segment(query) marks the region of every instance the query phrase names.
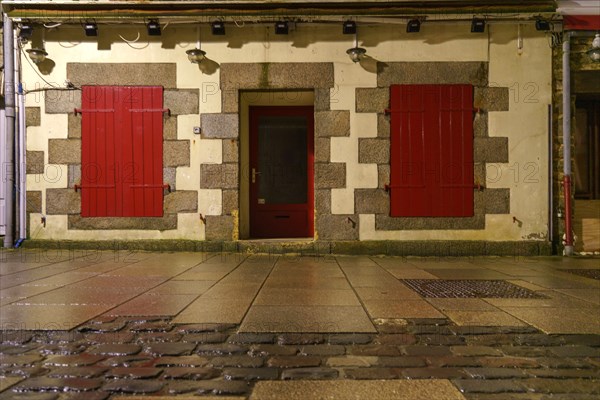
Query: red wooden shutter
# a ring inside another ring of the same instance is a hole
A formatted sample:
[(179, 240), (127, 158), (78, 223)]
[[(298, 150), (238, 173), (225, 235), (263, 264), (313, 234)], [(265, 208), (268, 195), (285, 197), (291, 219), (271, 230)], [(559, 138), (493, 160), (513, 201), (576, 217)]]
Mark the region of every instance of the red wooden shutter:
[(106, 217), (163, 216), (162, 155), (163, 151), (162, 145), (163, 129), (162, 121), (163, 93), (162, 87), (144, 87), (84, 86), (82, 94), (82, 174), (81, 181), (82, 203), (81, 216), (86, 217)]
[(473, 87), (469, 85), (392, 85), (390, 98), (391, 126), (391, 217), (467, 217), (473, 215)]

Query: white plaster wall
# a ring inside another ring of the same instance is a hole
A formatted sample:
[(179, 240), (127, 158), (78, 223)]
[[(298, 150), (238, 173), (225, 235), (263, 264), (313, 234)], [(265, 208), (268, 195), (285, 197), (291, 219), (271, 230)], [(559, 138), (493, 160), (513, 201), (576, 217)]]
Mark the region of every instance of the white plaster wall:
[[(509, 164), (489, 166), (488, 173), (498, 171), (498, 179), (486, 182), (489, 187), (511, 187), (511, 215), (487, 215), (486, 230), (437, 231), (375, 231), (373, 215), (360, 215), (360, 240), (383, 239), (414, 240), (424, 239), (513, 240), (543, 237), (547, 229), (547, 165), (546, 108), (551, 96), (551, 52), (544, 34), (538, 32), (530, 25), (523, 28), (523, 48), (520, 54), (517, 50), (517, 25), (488, 25), (488, 33), (470, 34), (468, 24), (424, 25), (419, 34), (406, 34), (404, 25), (359, 25), (359, 45), (366, 48), (369, 57), (360, 64), (351, 63), (345, 51), (354, 44), (352, 36), (342, 36), (340, 26), (300, 24), (286, 36), (274, 36), (272, 26), (263, 25), (227, 26), (227, 36), (211, 36), (209, 26), (202, 26), (200, 38), (211, 64), (242, 62), (333, 62), (335, 72), (335, 87), (331, 89), (331, 109), (350, 110), (351, 132), (349, 137), (334, 137), (331, 141), (331, 161), (346, 163), (347, 173), (346, 189), (332, 189), (332, 212), (336, 214), (354, 214), (354, 188), (377, 188), (377, 165), (358, 163), (358, 137), (376, 137), (376, 113), (355, 113), (355, 87), (376, 87), (376, 61), (490, 61), (490, 82), (511, 88), (510, 112), (489, 112), (489, 136), (509, 136)], [(187, 60), (185, 50), (196, 47), (197, 31), (195, 27), (171, 24), (163, 31), (162, 42), (147, 42), (144, 26), (99, 26), (100, 47), (94, 38), (83, 38), (80, 26), (62, 26), (46, 33), (45, 47), (55, 64), (51, 72), (42, 77), (47, 81), (62, 87), (66, 78), (66, 62), (177, 62), (177, 85), (181, 88), (200, 88), (199, 113), (216, 113), (222, 111), (218, 68), (207, 72)], [(204, 239), (204, 228), (198, 214), (217, 215), (221, 212), (220, 190), (202, 190), (199, 186), (200, 163), (220, 163), (222, 158), (220, 141), (199, 138), (191, 129), (199, 124), (198, 115), (178, 116), (178, 139), (190, 140), (190, 167), (177, 168), (177, 189), (197, 190), (199, 195), (198, 213), (179, 214), (178, 230), (170, 232), (144, 231), (67, 231), (66, 216), (48, 216), (46, 228), (42, 228), (38, 218), (31, 218), (32, 237), (54, 239), (149, 239), (172, 238)], [(44, 114), (43, 94), (27, 95), (27, 106), (40, 106), (42, 113), (42, 126), (28, 128), (28, 150), (43, 150), (47, 154), (48, 138), (67, 138), (67, 116)], [(58, 180), (36, 175), (27, 176), (28, 191), (67, 186), (66, 166), (48, 166), (65, 172)], [(27, 88), (47, 86), (28, 63), (23, 61), (23, 79)], [(135, 39), (139, 30), (141, 37), (136, 43), (126, 43), (118, 35), (129, 40)], [(537, 167), (534, 183), (525, 177)], [(529, 83), (535, 85), (535, 97), (527, 97), (532, 89)], [(513, 215), (522, 222), (521, 227), (511, 221)], [(107, 37), (114, 41), (107, 47)], [(515, 168), (520, 173), (514, 180)]]

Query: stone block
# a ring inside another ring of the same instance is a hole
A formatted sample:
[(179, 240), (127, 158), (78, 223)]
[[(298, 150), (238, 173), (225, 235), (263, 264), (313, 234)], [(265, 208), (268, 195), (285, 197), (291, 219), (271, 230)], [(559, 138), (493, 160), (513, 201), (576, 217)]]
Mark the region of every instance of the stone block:
[(475, 115), (473, 122), (473, 129), (475, 137), (489, 137), (488, 128), (488, 114), (484, 112), (480, 112)]
[(212, 114), (201, 114), (201, 130), (203, 138), (219, 138), (223, 139), (234, 138), (239, 138), (239, 114), (229, 114), (216, 113)]
[(175, 117), (165, 117), (163, 120), (163, 140), (177, 140), (177, 118)]
[(485, 163), (481, 162), (479, 163), (474, 163), (474, 185), (478, 184), (478, 183), (483, 186), (486, 186), (486, 167)]
[(383, 113), (389, 106), (390, 101), (389, 92), (389, 88), (356, 88), (355, 94), (356, 112), (360, 112)]
[(235, 163), (239, 162), (239, 141), (236, 139), (224, 139), (222, 145), (222, 157), (223, 163)]
[(389, 215), (390, 211), (390, 195), (382, 189), (355, 189), (354, 193), (355, 201), (355, 212), (358, 214), (382, 214)]
[(107, 63), (103, 62), (101, 63), (67, 63), (67, 78), (77, 86), (88, 85), (153, 86), (162, 86), (165, 88), (177, 88), (177, 72), (176, 63)]
[(488, 82), (488, 62), (390, 62), (386, 63), (378, 63), (377, 87), (389, 87), (390, 85), (399, 83), (406, 84), (471, 84), (475, 86), (487, 86)]
[(390, 140), (383, 138), (359, 138), (358, 159), (360, 164), (361, 163), (389, 164), (390, 160)]
[(315, 138), (314, 157), (314, 161), (318, 163), (328, 163), (330, 160), (330, 148), (331, 142), (330, 138)]
[(333, 63), (224, 63), (220, 65), (220, 82), (221, 90), (234, 89), (265, 89), (269, 88), (276, 89), (278, 88), (282, 89), (331, 88), (334, 84), (334, 72)]
[(221, 91), (221, 96), (222, 110), (221, 108), (222, 113), (239, 113), (239, 91), (236, 89), (230, 88)]
[(203, 189), (237, 189), (238, 187), (239, 168), (237, 163), (228, 163), (226, 164), (201, 164), (200, 169), (200, 187)]
[(41, 124), (41, 112), (40, 107), (26, 107), (25, 109), (26, 121), (26, 127), (35, 126), (40, 126)]
[(168, 168), (163, 168), (163, 183), (169, 185), (171, 190), (174, 191), (176, 190), (176, 168), (172, 167), (166, 167)]
[(377, 166), (378, 168), (378, 188), (382, 189), (386, 187), (385, 186), (390, 184), (390, 165), (385, 164), (381, 164)]
[(173, 89), (171, 90), (165, 90), (163, 94), (164, 100), (164, 107), (169, 109), (172, 115), (199, 114), (199, 89)]
[(331, 214), (331, 190), (327, 189), (320, 189), (315, 191), (315, 204), (316, 214), (320, 215), (323, 214)]
[(83, 218), (78, 215), (68, 215), (68, 225), (69, 229), (82, 230), (129, 230), (133, 229), (138, 230), (157, 230), (161, 231), (177, 229), (177, 214), (166, 214), (162, 217), (105, 217)]
[(188, 140), (169, 140), (163, 142), (163, 166), (165, 167), (190, 166), (190, 144)]
[(26, 213), (42, 213), (42, 191), (26, 191)]
[(318, 88), (314, 90), (314, 107), (315, 111), (326, 111), (330, 110), (330, 92), (329, 88)]
[(81, 164), (81, 140), (77, 139), (49, 139), (48, 142), (49, 149), (48, 164)]
[(76, 115), (73, 113), (69, 113), (67, 119), (68, 117), (68, 138), (71, 139), (80, 139), (81, 137), (81, 115)]
[(390, 136), (390, 117), (384, 113), (378, 113), (377, 118), (377, 136), (381, 138), (389, 138)]
[(167, 213), (194, 212), (196, 212), (198, 208), (198, 191), (176, 191), (167, 194), (164, 198), (164, 212)]
[(60, 114), (73, 113), (75, 108), (81, 108), (81, 91), (77, 90), (47, 90), (44, 97), (45, 103), (45, 114)]
[(357, 215), (335, 215), (325, 214), (323, 215), (317, 215), (316, 222), (316, 234), (319, 240), (359, 240), (359, 220)]
[(470, 217), (450, 217), (428, 218), (392, 217), (386, 215), (378, 214), (375, 218), (375, 226), (376, 230), (454, 230), (481, 229), (485, 229), (485, 216), (480, 214)]
[(499, 242), (493, 241), (489, 241), (485, 243), (486, 254), (504, 256), (534, 256), (539, 255), (539, 250), (537, 242), (529, 242), (503, 241)]
[(73, 164), (68, 166), (67, 172), (68, 180), (68, 187), (73, 189), (75, 184), (79, 184), (81, 181), (81, 165), (79, 164)]
[(229, 215), (222, 216), (206, 216), (206, 221), (205, 234), (206, 240), (213, 241), (228, 241), (233, 240), (233, 217)]
[(346, 163), (315, 163), (314, 167), (315, 169), (315, 189), (340, 188), (344, 188), (346, 185)]
[(26, 174), (43, 174), (45, 169), (44, 158), (44, 151), (26, 151)]
[(81, 194), (72, 189), (67, 188), (63, 189), (46, 189), (46, 214), (51, 215), (56, 215), (81, 214)]
[(508, 146), (508, 137), (474, 137), (474, 162), (502, 163), (506, 163), (509, 161)]
[(493, 189), (487, 189), (483, 191), (484, 197), (483, 206), (485, 214), (510, 214), (510, 189), (506, 188), (495, 188)]
[(239, 190), (222, 190), (222, 211), (224, 215), (231, 215), (235, 211), (239, 210)]
[(335, 110), (333, 111), (323, 111), (315, 112), (314, 116), (315, 120), (315, 132), (317, 137), (348, 136), (350, 135), (350, 112), (346, 110)]
[(506, 87), (474, 87), (474, 108), (480, 108), (484, 111), (509, 111), (509, 89)]

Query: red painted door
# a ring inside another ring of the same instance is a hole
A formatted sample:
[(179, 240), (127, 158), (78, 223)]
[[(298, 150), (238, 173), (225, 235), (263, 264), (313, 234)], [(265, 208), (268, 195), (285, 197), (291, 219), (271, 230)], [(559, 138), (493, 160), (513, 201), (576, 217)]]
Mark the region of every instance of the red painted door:
[(250, 183), (250, 235), (254, 238), (277, 238), (314, 237), (314, 182), (313, 153), (314, 111), (312, 106), (276, 106), (272, 107), (252, 106), (250, 110), (250, 162), (248, 176)]

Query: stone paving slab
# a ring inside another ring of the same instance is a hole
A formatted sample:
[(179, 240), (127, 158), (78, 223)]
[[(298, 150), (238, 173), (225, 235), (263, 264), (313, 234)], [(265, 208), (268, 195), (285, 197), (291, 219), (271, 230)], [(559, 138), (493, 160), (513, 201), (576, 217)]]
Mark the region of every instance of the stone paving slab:
[(401, 381), (379, 380), (371, 381), (340, 381), (276, 382), (272, 381), (264, 382), (258, 382), (249, 400), (309, 400), (350, 399), (407, 400), (465, 400), (464, 396), (447, 380), (437, 380), (417, 381), (405, 380)]
[(359, 332), (367, 333), (376, 331), (369, 318), (361, 306), (255, 306), (251, 307), (242, 323), (240, 331), (245, 332)]

